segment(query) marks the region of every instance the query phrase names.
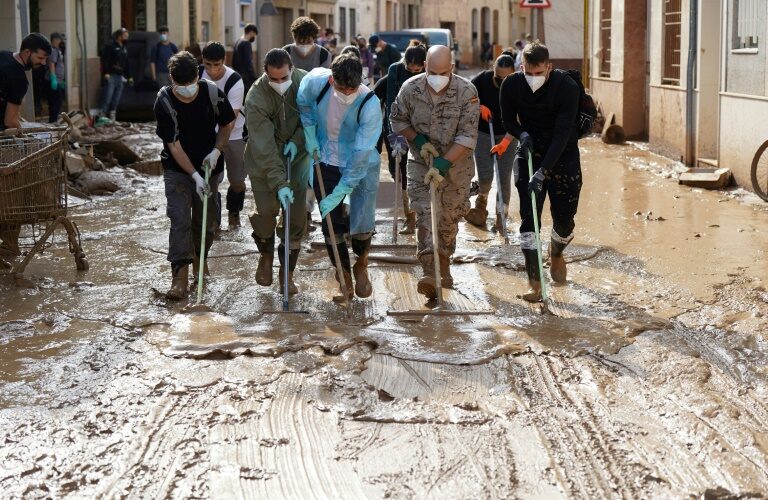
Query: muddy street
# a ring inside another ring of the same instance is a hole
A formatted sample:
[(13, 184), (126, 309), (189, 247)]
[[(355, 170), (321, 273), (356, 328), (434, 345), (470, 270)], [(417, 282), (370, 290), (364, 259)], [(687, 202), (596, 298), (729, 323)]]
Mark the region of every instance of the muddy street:
[[(254, 282), (258, 254), (249, 227), (223, 231), (212, 247), (206, 301), (217, 314), (200, 317), (181, 314), (181, 305), (164, 300), (171, 268), (165, 257), (168, 233), (162, 178), (119, 169), (122, 189), (113, 195), (71, 200), (70, 214), (80, 227), (91, 270), (76, 272), (63, 235), (26, 269), (34, 288), (17, 288), (9, 276), (0, 277), (0, 490), (5, 498), (87, 497), (172, 498), (690, 498), (760, 497), (768, 490), (768, 205), (743, 190), (709, 191), (678, 185), (674, 177), (682, 166), (633, 144), (610, 147), (591, 137), (581, 143), (584, 182), (574, 243), (565, 253), (570, 268), (568, 285), (554, 287), (551, 315), (517, 298), (527, 284), (516, 232), (519, 217), (513, 200), (509, 247), (499, 235), (462, 223), (454, 263), (455, 289), (446, 292), (447, 308), (489, 313), (449, 317), (401, 318), (387, 312), (427, 308), (415, 287), (420, 274), (410, 236), (400, 236), (399, 248), (390, 248), (393, 184), (383, 172), (371, 269), (373, 298), (353, 301), (351, 319), (331, 299), (337, 288), (318, 228), (305, 240), (295, 278), (300, 290), (290, 307), (310, 314), (283, 315), (264, 313), (282, 307), (278, 284), (264, 288)], [(551, 224), (546, 207), (542, 230), (547, 242)], [(249, 193), (245, 212), (254, 210)]]

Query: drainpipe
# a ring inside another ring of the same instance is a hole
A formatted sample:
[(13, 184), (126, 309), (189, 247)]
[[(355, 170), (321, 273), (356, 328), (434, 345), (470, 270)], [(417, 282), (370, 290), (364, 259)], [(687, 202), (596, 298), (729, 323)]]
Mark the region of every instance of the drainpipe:
[(80, 77), (80, 97), (82, 110), (85, 116), (89, 116), (89, 105), (87, 75), (87, 63), (86, 42), (83, 0), (77, 0), (75, 5), (76, 31), (78, 43), (80, 51), (80, 65), (79, 69)]
[(590, 18), (589, 13), (589, 0), (584, 0), (583, 33), (583, 51), (582, 74), (582, 83), (585, 88), (589, 88), (590, 83), (589, 78), (589, 68), (590, 64), (589, 57), (590, 52), (589, 47)]
[(698, 0), (689, 0), (690, 4), (689, 17), (689, 41), (687, 71), (686, 100), (686, 163), (689, 167), (693, 167), (695, 162), (696, 150), (695, 136), (696, 128), (695, 118), (696, 114), (695, 109), (696, 97), (694, 92), (696, 71), (698, 30)]

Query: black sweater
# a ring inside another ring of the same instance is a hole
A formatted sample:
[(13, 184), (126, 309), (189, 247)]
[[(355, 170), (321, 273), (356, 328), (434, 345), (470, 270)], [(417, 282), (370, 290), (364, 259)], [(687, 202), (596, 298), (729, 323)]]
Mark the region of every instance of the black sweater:
[(579, 106), (580, 90), (578, 84), (563, 71), (554, 70), (543, 86), (534, 93), (527, 84), (524, 73), (518, 72), (506, 78), (502, 84), (500, 91), (500, 104), (503, 122), (506, 131), (517, 138), (525, 131), (532, 137), (535, 153), (544, 156), (540, 167), (546, 171), (553, 171), (564, 152), (577, 152), (578, 133), (575, 124)]

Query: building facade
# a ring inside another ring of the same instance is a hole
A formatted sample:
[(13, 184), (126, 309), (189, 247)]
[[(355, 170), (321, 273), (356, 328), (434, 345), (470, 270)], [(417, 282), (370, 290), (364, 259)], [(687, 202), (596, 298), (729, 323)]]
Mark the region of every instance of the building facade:
[(768, 116), (768, 27), (768, 3), (763, 0), (589, 0), (589, 20), (590, 88), (606, 114), (613, 113), (630, 138), (648, 138), (651, 148), (665, 155), (693, 166), (730, 168), (738, 185), (750, 188), (749, 171), (754, 153), (768, 137), (763, 117)]

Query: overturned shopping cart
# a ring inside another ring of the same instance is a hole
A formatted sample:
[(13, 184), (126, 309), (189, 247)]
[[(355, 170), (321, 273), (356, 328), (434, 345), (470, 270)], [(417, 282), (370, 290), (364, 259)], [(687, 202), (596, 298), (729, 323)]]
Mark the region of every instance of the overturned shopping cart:
[(24, 134), (12, 136), (6, 135), (0, 136), (0, 236), (3, 240), (0, 246), (0, 257), (11, 257), (15, 261), (3, 272), (13, 275), (18, 286), (30, 284), (23, 276), (24, 270), (35, 255), (40, 253), (51, 245), (48, 241), (58, 226), (65, 228), (70, 251), (73, 255), (77, 270), (87, 270), (89, 266), (81, 245), (79, 229), (67, 216), (67, 181), (64, 160), (69, 129), (65, 127), (24, 130)]

